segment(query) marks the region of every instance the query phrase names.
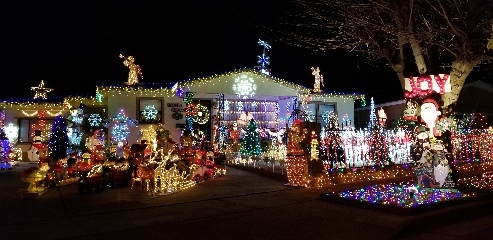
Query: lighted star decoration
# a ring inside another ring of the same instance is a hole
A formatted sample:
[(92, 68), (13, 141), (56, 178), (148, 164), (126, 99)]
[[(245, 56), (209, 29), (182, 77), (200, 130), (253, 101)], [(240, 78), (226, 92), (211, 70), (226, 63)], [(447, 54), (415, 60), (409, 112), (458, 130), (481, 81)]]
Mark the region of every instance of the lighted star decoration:
[(153, 120), (157, 118), (158, 111), (157, 110), (154, 105), (147, 105), (142, 112), (143, 115), (146, 120)]
[(235, 78), (235, 82), (233, 86), (233, 90), (234, 90), (236, 94), (245, 99), (249, 97), (254, 96), (257, 88), (257, 86), (254, 81), (252, 77), (249, 77), (245, 75), (242, 75), (242, 76)]
[(102, 117), (98, 114), (90, 114), (88, 118), (87, 119), (90, 126), (93, 127), (100, 126), (100, 125), (102, 122)]
[(35, 87), (31, 87), (31, 90), (35, 91), (35, 94), (34, 99), (47, 99), (47, 93), (51, 92), (54, 89), (50, 88), (45, 88), (44, 86), (44, 82), (42, 79), (39, 85), (40, 86)]

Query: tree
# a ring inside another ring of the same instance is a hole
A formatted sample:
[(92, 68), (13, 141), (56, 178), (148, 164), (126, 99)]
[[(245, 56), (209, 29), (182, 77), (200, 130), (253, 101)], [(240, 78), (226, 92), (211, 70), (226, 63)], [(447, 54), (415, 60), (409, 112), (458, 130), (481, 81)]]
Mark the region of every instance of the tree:
[(257, 127), (256, 122), (252, 119), (251, 119), (247, 127), (240, 151), (243, 154), (250, 156), (257, 156), (261, 154), (261, 148), (259, 134), (257, 131)]
[(344, 49), (348, 51), (361, 53), (370, 60), (377, 60), (384, 59), (396, 73), (403, 90), (405, 86), (404, 76), (444, 73), (439, 69), (445, 65), (449, 73), (452, 88), (450, 93), (445, 93), (442, 98), (444, 110), (452, 106), (457, 100), (466, 79), (475, 66), (493, 56), (493, 5), (490, 0), (327, 0), (323, 1), (311, 0), (292, 0), (293, 5), (284, 14), (280, 14), (279, 24), (275, 27), (263, 26), (273, 35), (270, 37), (280, 40), (289, 45), (317, 51), (324, 51), (332, 49)]
[(49, 150), (51, 154), (50, 156), (56, 161), (67, 157), (67, 149), (69, 142), (67, 131), (67, 125), (66, 120), (63, 116), (59, 115), (55, 118), (51, 131), (50, 138), (48, 141)]

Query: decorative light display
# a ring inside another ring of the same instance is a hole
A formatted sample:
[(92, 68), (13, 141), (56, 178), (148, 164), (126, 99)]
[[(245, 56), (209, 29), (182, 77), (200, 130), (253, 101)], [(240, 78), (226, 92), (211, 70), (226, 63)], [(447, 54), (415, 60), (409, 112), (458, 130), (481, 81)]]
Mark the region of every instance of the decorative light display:
[(41, 142), (45, 142), (49, 139), (52, 126), (51, 125), (46, 123), (46, 111), (37, 111), (38, 115), (38, 122), (33, 124), (30, 129), (34, 130), (31, 132), (32, 137), (35, 137), (35, 133), (37, 129), (38, 130), (41, 132), (40, 138)]
[(245, 99), (249, 97), (253, 97), (255, 94), (257, 87), (255, 83), (253, 78), (246, 75), (242, 75), (239, 77), (235, 78), (235, 82), (233, 85), (233, 89), (238, 96)]
[(158, 111), (155, 107), (154, 105), (146, 105), (143, 111), (142, 110), (143, 117), (144, 115), (145, 120), (156, 120), (158, 115)]
[(87, 119), (88, 122), (91, 127), (97, 127), (101, 126), (102, 120), (103, 120), (100, 114), (94, 113), (91, 114), (90, 113)]
[(346, 190), (336, 193), (338, 197), (371, 203), (404, 208), (412, 208), (424, 205), (429, 205), (447, 201), (449, 201), (473, 197), (474, 194), (461, 193), (460, 191), (428, 188), (425, 189), (418, 185), (412, 182), (408, 183), (392, 184), (384, 184), (374, 185), (352, 190)]
[(375, 106), (373, 98), (373, 96), (370, 101), (370, 117), (369, 122), (368, 129), (374, 129), (372, 128), (376, 125), (377, 117), (375, 111)]
[(313, 68), (315, 67), (311, 67), (312, 73), (313, 76), (314, 74), (315, 80), (313, 92), (316, 93), (322, 92), (320, 88), (320, 84), (322, 87), (324, 86), (323, 75), (320, 74), (320, 70), (319, 67)]
[(243, 154), (250, 156), (257, 156), (261, 154), (260, 140), (258, 131), (257, 130), (257, 125), (255, 121), (256, 120), (251, 119), (246, 129), (244, 137), (241, 145), (240, 152)]
[(208, 108), (203, 105), (200, 104), (200, 103), (196, 105), (196, 116), (193, 120), (199, 124), (204, 124), (208, 122), (209, 120), (210, 114)]
[(113, 142), (113, 144), (115, 144), (119, 142), (126, 142), (128, 136), (130, 132), (129, 127), (129, 125), (133, 126), (137, 126), (137, 121), (129, 118), (128, 117), (127, 118), (122, 108), (120, 111), (117, 116), (111, 119), (114, 123), (113, 127), (111, 132), (112, 134), (111, 138)]
[(44, 82), (42, 79), (40, 83), (37, 87), (31, 87), (31, 90), (35, 91), (35, 94), (34, 99), (47, 99), (47, 93), (48, 93), (54, 90), (51, 88), (45, 88), (44, 86)]
[(310, 152), (310, 160), (313, 161), (318, 161), (319, 159), (319, 143), (317, 133), (316, 135), (315, 131), (312, 131), (311, 135)]
[(257, 55), (258, 59), (257, 63), (261, 64), (262, 67), (265, 67), (271, 63), (269, 61), (270, 57), (266, 56), (265, 52), (269, 50), (270, 50), (271, 46), (266, 42), (262, 40), (259, 39), (257, 44), (263, 47), (263, 51), (262, 55)]
[(409, 99), (418, 96), (426, 96), (430, 95), (434, 91), (442, 95), (446, 92), (450, 92), (451, 90), (450, 80), (450, 76), (446, 74), (437, 74), (439, 75), (421, 76), (419, 77), (405, 78), (405, 98)]
[(124, 57), (121, 53), (119, 56), (119, 57), (125, 60), (124, 61), (123, 63), (124, 65), (125, 66), (129, 68), (129, 72), (128, 79), (126, 83), (129, 85), (134, 85), (139, 83), (138, 77), (140, 76), (142, 80), (143, 78), (142, 72), (140, 66), (134, 63), (135, 60), (133, 56)]
[(48, 142), (49, 152), (50, 150), (50, 156), (57, 161), (60, 159), (63, 159), (67, 157), (67, 149), (69, 142), (67, 131), (67, 126), (66, 119), (60, 115), (55, 118), (51, 131), (50, 138)]
[(15, 142), (16, 141), (18, 137), (18, 133), (19, 129), (16, 125), (15, 127), (12, 123), (9, 123), (5, 128), (5, 132), (7, 136), (11, 143)]
[(286, 168), (288, 180), (291, 186), (305, 186), (304, 178), (307, 171), (307, 161), (304, 150), (300, 145), (304, 140), (307, 133), (307, 129), (302, 127), (302, 120), (296, 119), (293, 123), (291, 127), (288, 132), (288, 140), (286, 162)]

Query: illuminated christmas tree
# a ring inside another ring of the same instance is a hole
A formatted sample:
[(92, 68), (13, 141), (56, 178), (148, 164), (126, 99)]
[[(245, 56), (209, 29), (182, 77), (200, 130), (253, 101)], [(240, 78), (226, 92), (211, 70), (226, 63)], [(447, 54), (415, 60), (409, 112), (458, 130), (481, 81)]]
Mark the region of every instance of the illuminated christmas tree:
[(256, 122), (252, 119), (251, 119), (247, 127), (240, 151), (243, 154), (250, 156), (257, 156), (261, 154), (261, 147), (260, 143), (259, 134), (257, 131), (257, 127)]
[(67, 125), (66, 120), (63, 116), (59, 115), (55, 119), (51, 131), (50, 138), (48, 144), (49, 150), (51, 154), (50, 156), (56, 161), (67, 157), (67, 149), (69, 142), (67, 131)]

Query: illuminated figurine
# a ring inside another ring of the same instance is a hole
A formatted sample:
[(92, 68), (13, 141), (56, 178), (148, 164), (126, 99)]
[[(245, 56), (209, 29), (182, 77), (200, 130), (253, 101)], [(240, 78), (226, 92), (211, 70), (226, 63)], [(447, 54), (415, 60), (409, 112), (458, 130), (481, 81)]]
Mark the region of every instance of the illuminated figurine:
[(320, 74), (320, 70), (318, 66), (317, 68), (311, 67), (312, 73), (315, 77), (314, 89), (313, 90), (314, 93), (318, 93), (322, 92), (320, 88), (320, 86), (324, 86), (323, 79), (323, 75)]
[(435, 100), (431, 98), (426, 98), (421, 106), (421, 121), (425, 123), (426, 123), (426, 127), (429, 128), (429, 134), (430, 138), (435, 136), (439, 136), (439, 134), (435, 126), (436, 126), (436, 122), (441, 113), (438, 109), (438, 104)]
[(237, 127), (237, 124), (235, 123), (233, 123), (233, 125), (230, 131), (229, 131), (231, 139), (233, 140), (232, 148), (233, 152), (238, 152), (238, 140), (240, 136), (240, 131)]
[(129, 68), (128, 82), (126, 84), (130, 85), (134, 85), (139, 83), (138, 78), (139, 74), (142, 80), (143, 78), (142, 72), (140, 66), (134, 63), (135, 60), (133, 56), (124, 57), (121, 53), (119, 56), (119, 57), (124, 59), (124, 60), (123, 64), (127, 67)]

